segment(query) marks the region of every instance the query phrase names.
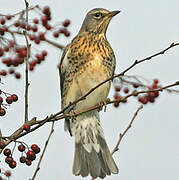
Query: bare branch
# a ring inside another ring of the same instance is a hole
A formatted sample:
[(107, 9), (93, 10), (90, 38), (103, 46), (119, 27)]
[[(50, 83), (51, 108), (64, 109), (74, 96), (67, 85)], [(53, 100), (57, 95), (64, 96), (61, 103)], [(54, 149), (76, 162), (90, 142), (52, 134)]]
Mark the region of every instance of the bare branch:
[(39, 160), (38, 165), (37, 163), (37, 167), (31, 180), (34, 180), (37, 174), (40, 169), (40, 165), (43, 158), (46, 150), (47, 148), (47, 146), (52, 135), (54, 131), (54, 122), (52, 122), (52, 125), (50, 133), (47, 140), (46, 140), (44, 148)]
[(136, 118), (136, 117), (138, 113), (143, 107), (142, 104), (137, 110), (134, 115), (129, 124), (122, 134), (120, 132), (120, 136), (118, 141), (116, 145), (111, 153), (112, 155), (117, 151), (118, 151), (120, 143), (122, 139), (129, 129), (131, 128), (135, 118)]
[(28, 17), (28, 8), (29, 4), (28, 4), (27, 0), (24, 0), (26, 8), (25, 12), (26, 14), (26, 27), (23, 34), (24, 34), (25, 40), (26, 40), (27, 54), (25, 60), (25, 122), (29, 121), (28, 120), (28, 92), (29, 82), (28, 78), (29, 80), (28, 75), (28, 67), (29, 61), (28, 63), (30, 52), (30, 45), (28, 41), (27, 34)]
[[(77, 100), (71, 103), (62, 110), (48, 117), (48, 115), (45, 119), (38, 121), (36, 121), (36, 118), (34, 118), (30, 121), (27, 123), (31, 126), (37, 125), (35, 127), (31, 128), (32, 129), (28, 132), (23, 132), (23, 126), (21, 127), (12, 134), (8, 139), (5, 143), (6, 147), (11, 141), (12, 143), (12, 139), (17, 139), (29, 133), (34, 131), (44, 125), (46, 122), (55, 121), (62, 119), (66, 117), (73, 117), (69, 114), (59, 115), (64, 113), (66, 109), (67, 109), (78, 102), (83, 100), (96, 89), (100, 86), (109, 81), (114, 79), (114, 78), (122, 76), (128, 71), (138, 64), (148, 60), (161, 54), (164, 54), (167, 50), (171, 49), (171, 48), (179, 45), (179, 43), (172, 43), (170, 46), (159, 52), (153, 55), (140, 60), (137, 60), (130, 66), (129, 67), (119, 74), (115, 75), (99, 84), (93, 88), (83, 96)], [(124, 97), (120, 100), (114, 100), (107, 103), (107, 104), (111, 104), (117, 102), (124, 102), (127, 98), (140, 94), (158, 91), (162, 91), (165, 89), (179, 85), (179, 81), (177, 81), (177, 82), (167, 86), (152, 90), (143, 91), (139, 91), (134, 93), (132, 93)], [(98, 105), (86, 109), (75, 113), (75, 116), (85, 112), (90, 111), (95, 109), (99, 109), (101, 107)], [(0, 148), (0, 154), (2, 150)]]
[[(37, 121), (36, 118), (34, 118), (30, 121), (28, 121), (28, 124), (31, 126), (37, 125), (35, 127), (31, 128), (31, 130), (27, 132), (23, 132), (23, 126), (16, 131), (10, 136), (5, 138), (9, 140), (5, 141), (5, 146), (6, 146), (11, 142), (14, 140), (19, 139), (21, 137), (25, 136), (25, 135), (30, 133), (43, 126), (45, 123), (53, 121), (57, 121), (68, 117), (71, 117), (79, 115), (85, 112), (91, 111), (92, 110), (101, 108), (101, 105), (96, 105), (80, 111), (76, 112), (73, 113), (73, 115), (69, 114), (65, 114), (57, 116), (56, 114), (62, 114), (64, 111), (64, 109), (54, 115), (48, 116), (43, 120)], [(179, 85), (179, 81), (178, 81), (175, 83), (171, 84), (164, 87), (160, 88), (154, 90), (140, 91), (133, 93), (130, 94), (126, 96), (119, 100), (108, 101), (105, 105), (110, 104), (118, 102), (123, 102), (127, 99), (133, 96), (140, 94), (149, 93), (149, 92), (164, 91), (162, 90), (172, 87), (177, 86)], [(1, 154), (1, 150), (0, 148), (0, 152)], [(2, 138), (4, 138), (3, 136)]]
[[(22, 14), (27, 10), (23, 10), (21, 11), (20, 11), (14, 14), (9, 15), (13, 17), (14, 17), (20, 14)], [(28, 11), (34, 10), (34, 9), (39, 7), (39, 5), (35, 5), (35, 6), (30, 7), (29, 6)], [(8, 16), (4, 14), (0, 14), (0, 16)]]
[[(66, 47), (53, 41), (46, 38), (42, 41), (46, 42), (51, 45), (61, 50), (62, 50)], [(7, 32), (11, 33), (9, 34), (14, 34), (23, 35), (23, 33), (19, 31), (15, 31), (7, 30)], [(28, 38), (30, 35), (28, 32), (27, 34)]]

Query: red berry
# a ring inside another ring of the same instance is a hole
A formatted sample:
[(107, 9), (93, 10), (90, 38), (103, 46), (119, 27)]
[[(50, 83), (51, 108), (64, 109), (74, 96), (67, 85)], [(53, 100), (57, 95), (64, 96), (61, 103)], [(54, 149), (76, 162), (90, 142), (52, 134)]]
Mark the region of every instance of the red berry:
[(4, 54), (4, 51), (2, 50), (0, 50), (0, 56), (1, 58)]
[(31, 160), (27, 159), (26, 160), (26, 165), (29, 166), (32, 164)]
[(2, 19), (0, 21), (2, 25), (4, 25), (6, 21), (4, 18), (0, 18)]
[(13, 74), (15, 72), (13, 68), (10, 68), (9, 70), (9, 74)]
[(118, 85), (116, 86), (115, 87), (115, 91), (119, 92), (121, 89), (122, 88)]
[(39, 147), (35, 144), (33, 144), (32, 143), (31, 148), (33, 151)]
[(52, 27), (50, 26), (52, 25), (46, 24), (45, 27), (47, 30), (51, 30)]
[(25, 156), (21, 156), (19, 160), (21, 163), (25, 163), (26, 161), (26, 157)]
[(35, 38), (35, 42), (36, 44), (40, 44), (40, 38)]
[(9, 41), (9, 47), (12, 47), (10, 48), (14, 47), (15, 42), (13, 41)]
[(13, 162), (13, 158), (11, 157), (6, 157), (5, 160), (6, 163), (9, 164)]
[(36, 159), (36, 155), (33, 151), (33, 155), (29, 156), (27, 156), (27, 160), (28, 159), (32, 161)]
[(6, 113), (5, 109), (0, 107), (0, 116), (4, 116)]
[(15, 168), (17, 164), (16, 161), (12, 161), (9, 165), (10, 168)]
[(13, 101), (12, 97), (10, 96), (6, 98), (6, 102), (9, 104), (11, 104)]
[(116, 108), (119, 106), (119, 102), (115, 102), (114, 104), (114, 108), (115, 106)]
[(4, 47), (4, 51), (7, 52), (9, 51), (9, 46), (5, 46), (7, 47)]
[(3, 101), (3, 99), (0, 95), (0, 105)]
[(56, 30), (53, 34), (54, 37), (57, 38), (59, 37), (59, 32), (57, 31)]
[(33, 156), (34, 152), (30, 150), (27, 152), (27, 156)]
[(40, 40), (45, 40), (45, 33), (43, 32), (39, 32), (39, 36)]
[(15, 103), (18, 99), (18, 96), (16, 94), (12, 94), (11, 97)]
[(133, 86), (134, 88), (138, 88), (140, 86), (138, 84), (134, 83)]
[(0, 149), (3, 149), (5, 147), (5, 143), (2, 141), (0, 141)]
[(40, 21), (36, 18), (32, 20), (34, 21), (33, 22), (36, 24), (40, 23), (38, 22)]
[(50, 10), (49, 6), (45, 6), (43, 9), (43, 13), (47, 15), (49, 14)]
[(20, 52), (21, 57), (26, 57), (27, 55), (27, 50), (25, 49)]
[(157, 97), (159, 96), (159, 91), (155, 91), (154, 93), (156, 98)]
[(7, 15), (6, 18), (7, 20), (11, 20), (12, 16), (11, 15)]
[(19, 79), (21, 78), (21, 74), (17, 72), (16, 71), (15, 76), (18, 80)]
[(142, 103), (143, 104), (147, 104), (148, 100), (145, 96), (140, 96), (138, 99), (138, 101)]
[(21, 152), (23, 152), (25, 150), (25, 146), (22, 144), (18, 146), (18, 150)]
[(16, 21), (14, 24), (15, 27), (19, 27), (20, 25), (20, 21)]
[(37, 32), (38, 30), (37, 26), (35, 25), (31, 27), (31, 29), (33, 32)]
[(43, 56), (47, 56), (47, 51), (43, 50), (42, 53)]
[(158, 84), (154, 83), (154, 85), (153, 83), (151, 89), (157, 89), (158, 88)]
[(41, 19), (43, 25), (46, 25), (47, 23), (47, 16), (42, 16)]
[(25, 29), (26, 25), (24, 22), (21, 22), (20, 25), (21, 28)]
[(158, 79), (154, 79), (154, 83), (157, 84), (159, 83), (159, 80)]
[(29, 130), (30, 132), (30, 125), (26, 124), (23, 126), (23, 129), (28, 132)]
[(11, 150), (9, 148), (5, 148), (7, 149), (4, 149), (3, 153), (5, 156), (9, 156), (11, 154)]
[(1, 70), (0, 75), (5, 76), (7, 75), (7, 71), (5, 70)]
[(31, 26), (29, 25), (27, 25), (26, 30), (29, 31), (31, 30)]
[(11, 175), (11, 171), (7, 170), (6, 170), (4, 174), (5, 174), (6, 177), (10, 177)]
[(36, 39), (36, 36), (34, 34), (30, 34), (29, 37), (31, 41), (32, 39), (32, 41)]
[(127, 87), (125, 87), (123, 91), (125, 92), (123, 93), (127, 93), (125, 94), (129, 93), (129, 88)]
[(65, 31), (64, 35), (67, 37), (71, 36), (70, 35), (70, 32), (69, 31)]
[(33, 150), (37, 155), (40, 151), (40, 148), (38, 147), (34, 150)]
[(64, 27), (68, 27), (70, 24), (70, 19), (69, 21), (68, 19), (64, 21), (63, 24)]

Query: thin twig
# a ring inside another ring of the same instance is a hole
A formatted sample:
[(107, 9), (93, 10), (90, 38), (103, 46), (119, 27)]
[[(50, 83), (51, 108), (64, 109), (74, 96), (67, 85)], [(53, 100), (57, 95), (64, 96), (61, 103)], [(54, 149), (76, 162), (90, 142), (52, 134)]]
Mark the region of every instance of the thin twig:
[[(58, 48), (58, 49), (62, 50), (66, 47), (53, 41), (46, 38), (42, 41), (46, 42), (54, 47)], [(23, 33), (19, 31), (15, 31), (7, 30), (7, 32), (11, 33), (9, 34), (14, 34), (23, 35)], [(27, 34), (28, 38), (30, 35), (28, 32)]]
[(111, 153), (112, 155), (117, 151), (118, 151), (120, 143), (122, 139), (129, 129), (131, 128), (135, 118), (136, 118), (136, 117), (138, 113), (143, 107), (142, 104), (137, 110), (134, 115), (129, 124), (122, 134), (120, 132), (120, 136), (118, 141), (116, 145)]
[[(14, 14), (9, 15), (7, 16), (15, 17), (16, 16), (20, 14), (22, 14), (27, 10), (24, 10), (20, 11)], [(35, 6), (30, 7), (29, 6), (28, 11), (30, 11), (34, 9), (39, 7), (39, 5), (35, 5)], [(8, 15), (3, 14), (0, 14), (0, 16), (6, 16)]]
[(25, 60), (25, 123), (28, 122), (28, 89), (29, 85), (28, 74), (28, 63), (30, 62), (28, 62), (30, 54), (30, 45), (28, 41), (27, 35), (27, 31), (26, 28), (27, 30), (28, 20), (28, 8), (29, 4), (28, 4), (27, 0), (23, 0), (25, 1), (26, 11), (25, 10), (26, 16), (26, 27), (24, 31), (24, 34), (26, 42), (27, 50), (27, 54)]
[(31, 180), (34, 180), (37, 174), (40, 169), (40, 165), (43, 158), (46, 150), (47, 148), (47, 146), (52, 135), (54, 131), (54, 122), (52, 122), (52, 125), (50, 133), (47, 140), (46, 140), (44, 148), (39, 160), (38, 165), (37, 163), (37, 167)]

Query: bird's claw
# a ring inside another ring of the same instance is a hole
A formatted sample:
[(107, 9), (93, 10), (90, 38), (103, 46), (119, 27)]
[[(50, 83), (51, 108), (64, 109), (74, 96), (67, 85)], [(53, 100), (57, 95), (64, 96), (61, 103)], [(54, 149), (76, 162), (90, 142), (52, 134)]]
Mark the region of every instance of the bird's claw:
[(110, 99), (108, 97), (107, 99), (103, 101), (98, 104), (99, 108), (99, 110), (100, 112), (103, 108), (104, 105), (104, 113), (106, 111), (107, 105), (110, 101)]

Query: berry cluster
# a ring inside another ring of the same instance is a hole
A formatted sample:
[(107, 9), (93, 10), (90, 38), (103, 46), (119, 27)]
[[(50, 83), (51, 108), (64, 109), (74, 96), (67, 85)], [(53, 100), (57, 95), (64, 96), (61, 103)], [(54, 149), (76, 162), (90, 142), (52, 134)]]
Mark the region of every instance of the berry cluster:
[[(40, 149), (37, 144), (32, 144), (30, 148), (24, 143), (21, 143), (18, 147), (18, 151), (20, 151), (22, 153), (20, 159), (19, 157), (19, 161), (20, 163), (24, 163), (28, 166), (30, 166), (32, 163), (36, 158), (36, 153), (37, 155), (40, 151)], [(3, 154), (6, 156), (5, 161), (9, 166), (11, 168), (15, 168), (17, 166), (17, 162), (14, 159), (12, 155), (13, 155), (13, 153), (9, 148), (5, 148), (7, 149), (4, 149)], [(4, 146), (3, 143), (5, 142), (1, 141), (0, 142), (0, 147)]]
[[(147, 104), (148, 102), (153, 103), (155, 102), (155, 100), (159, 95), (159, 91), (153, 91), (155, 92), (150, 92), (145, 95), (140, 96), (138, 97), (138, 101), (143, 104)], [(158, 83), (159, 82), (158, 79), (154, 79), (154, 81), (152, 85), (147, 89), (152, 90), (154, 90), (159, 88)]]
[(0, 168), (0, 180), (6, 180), (6, 178), (3, 178), (3, 176), (8, 178), (9, 180), (11, 176), (11, 171), (7, 170), (4, 170)]
[[(31, 46), (29, 54), (30, 59), (29, 60), (29, 71), (33, 71), (37, 64), (39, 64), (44, 61), (48, 53), (48, 52), (44, 50), (40, 51), (39, 49), (37, 53), (33, 51), (37, 51), (37, 48), (34, 49), (35, 45), (39, 45), (42, 41), (49, 43), (48, 37), (51, 33), (53, 38), (58, 38), (61, 33), (66, 37), (70, 37), (70, 33), (67, 28), (71, 23), (68, 19), (63, 22), (59, 25), (52, 25), (51, 23), (52, 17), (50, 8), (47, 6), (41, 9), (38, 5), (35, 10), (38, 11), (38, 16), (33, 19), (26, 24), (25, 18), (23, 13), (18, 15), (14, 16), (7, 15), (0, 18), (0, 36), (2, 43), (0, 50), (0, 59), (3, 64), (8, 68), (8, 70), (0, 68), (0, 76), (14, 75), (15, 79), (20, 79), (22, 75), (14, 70), (23, 63), (24, 65), (24, 61), (27, 56), (27, 47), (20, 45), (15, 41), (16, 37), (24, 36), (24, 30), (26, 30), (29, 41), (34, 42), (33, 46)], [(13, 39), (9, 39), (9, 35), (11, 35)], [(40, 13), (40, 18), (39, 16)]]
[[(136, 96), (138, 95), (136, 94), (139, 88), (141, 89), (150, 90), (154, 90), (159, 88), (158, 84), (159, 82), (159, 80), (158, 79), (154, 79), (152, 85), (150, 86), (145, 86), (144, 84), (138, 83), (127, 81), (125, 81), (125, 87), (124, 84), (120, 85), (119, 86), (119, 82), (115, 83), (114, 88), (115, 86), (115, 90), (114, 99), (117, 100), (122, 100), (125, 96), (126, 95), (130, 94), (128, 93), (133, 93), (135, 97)], [(153, 103), (155, 102), (155, 97), (156, 99), (159, 95), (159, 91), (154, 91), (156, 92), (149, 92), (144, 95), (142, 95), (138, 97), (138, 101), (143, 104), (147, 104), (148, 102)], [(114, 107), (118, 107), (120, 103), (121, 102), (115, 102), (114, 105)], [(122, 103), (126, 103), (127, 102), (127, 98), (126, 100), (123, 100)]]
[[(6, 92), (5, 92), (0, 89), (0, 116), (4, 116), (6, 113), (6, 106), (12, 104), (14, 102), (18, 101), (18, 96), (15, 94), (10, 94)], [(4, 102), (3, 95), (4, 97), (7, 104), (4, 103)]]

